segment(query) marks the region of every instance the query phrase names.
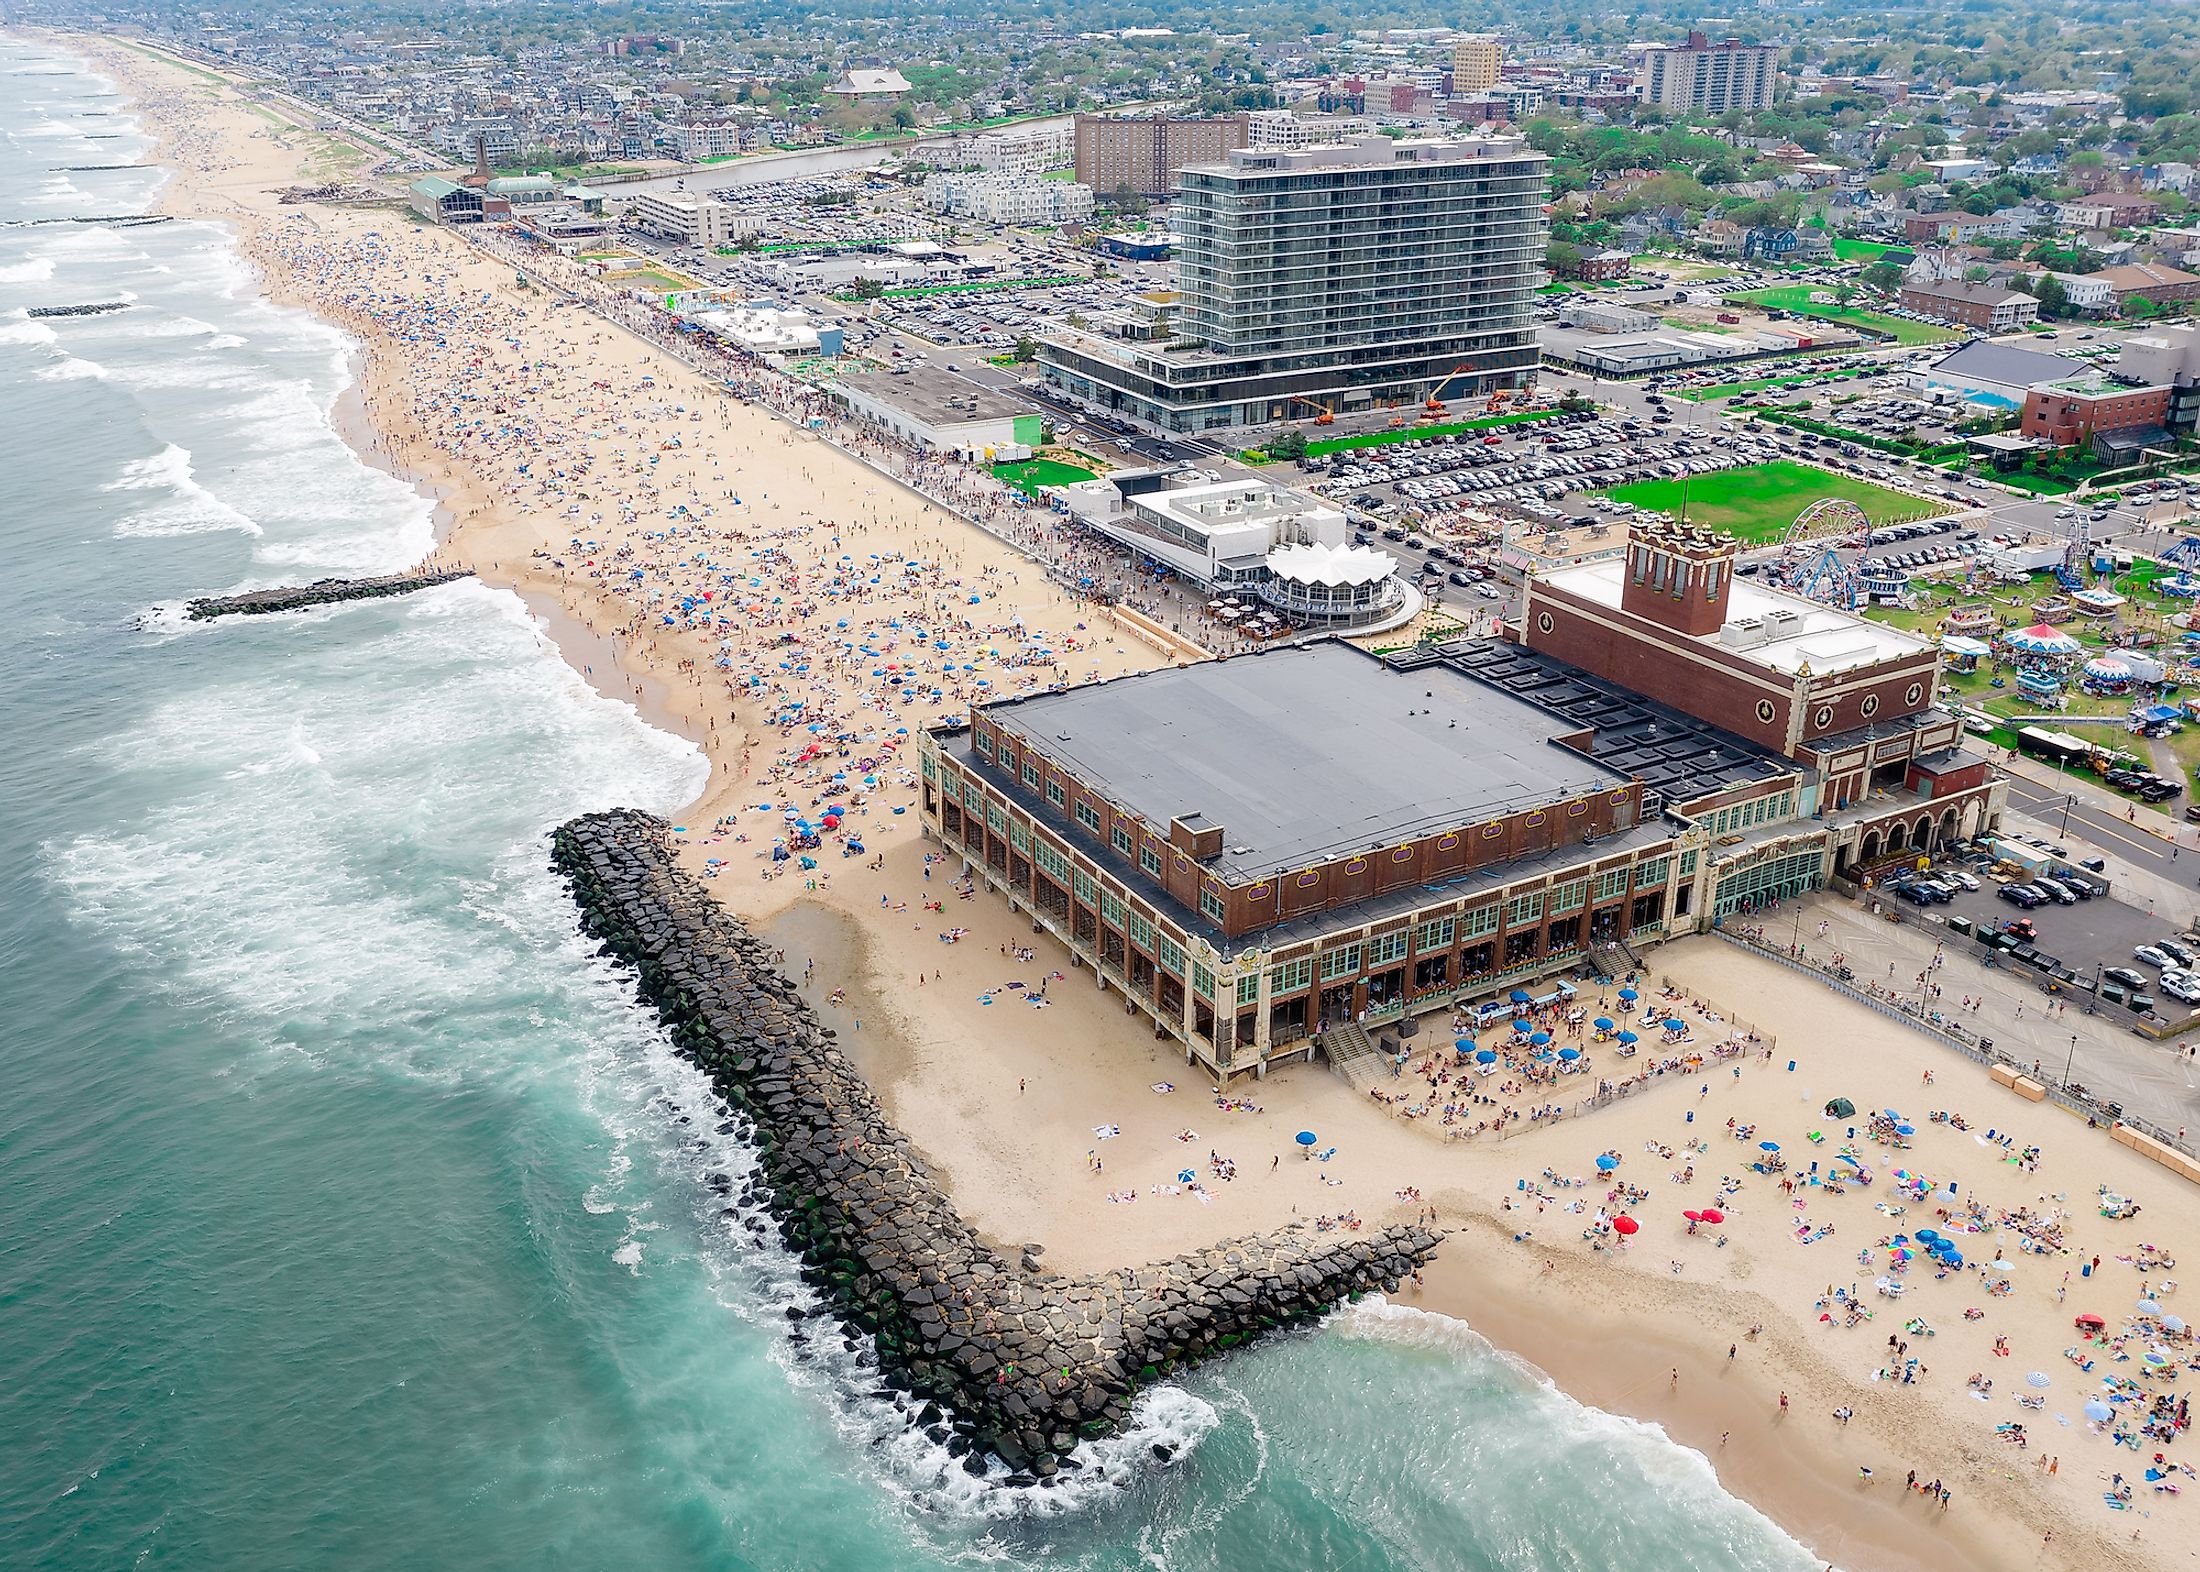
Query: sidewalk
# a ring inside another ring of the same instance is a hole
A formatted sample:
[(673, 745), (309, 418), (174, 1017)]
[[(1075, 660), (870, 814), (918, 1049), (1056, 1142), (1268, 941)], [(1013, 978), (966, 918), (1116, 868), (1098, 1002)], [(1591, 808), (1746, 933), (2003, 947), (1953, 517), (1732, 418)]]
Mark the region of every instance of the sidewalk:
[(1990, 1040), (1993, 1047), (2057, 1086), (2071, 1081), (2170, 1133), (2200, 1128), (2200, 1068), (2181, 1042), (2159, 1044), (2140, 1037), (2107, 1015), (2085, 1015), (2082, 995), (2060, 1003), (2043, 993), (2037, 975), (2021, 967), (1986, 969), (1972, 944), (1904, 907), (1899, 924), (1871, 915), (1868, 909), (1835, 895), (1813, 895), (1765, 916), (1760, 943), (1781, 951), (1799, 945), (1799, 959), (1821, 965), (1840, 955), (1856, 975), (1852, 986), (1935, 1012), (1967, 1033)]

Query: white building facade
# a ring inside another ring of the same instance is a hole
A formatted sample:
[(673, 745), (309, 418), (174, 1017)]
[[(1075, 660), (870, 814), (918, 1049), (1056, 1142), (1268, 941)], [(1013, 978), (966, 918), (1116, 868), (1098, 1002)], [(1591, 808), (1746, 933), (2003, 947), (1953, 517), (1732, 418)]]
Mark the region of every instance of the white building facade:
[(943, 216), (966, 217), (1001, 225), (1057, 224), (1083, 222), (1091, 217), (1096, 206), (1092, 188), (1069, 181), (1051, 180), (1029, 175), (937, 173), (926, 178), (923, 189), (927, 204)]

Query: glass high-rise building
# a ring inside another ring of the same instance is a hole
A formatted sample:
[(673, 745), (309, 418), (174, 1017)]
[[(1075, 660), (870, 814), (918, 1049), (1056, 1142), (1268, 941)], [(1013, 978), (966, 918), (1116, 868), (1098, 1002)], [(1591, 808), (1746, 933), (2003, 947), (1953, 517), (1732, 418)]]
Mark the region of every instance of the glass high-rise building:
[(1312, 414), (1418, 404), (1430, 395), (1464, 397), (1531, 381), (1538, 361), (1531, 309), (1545, 250), (1546, 160), (1520, 141), (1396, 140), (1372, 135), (1335, 146), (1235, 151), (1224, 162), (1189, 166), (1182, 172), (1172, 218), (1179, 300), (1160, 330), (1141, 320), (1052, 333), (1040, 351), (1049, 379), (1076, 395), (1175, 432), (1254, 424)]

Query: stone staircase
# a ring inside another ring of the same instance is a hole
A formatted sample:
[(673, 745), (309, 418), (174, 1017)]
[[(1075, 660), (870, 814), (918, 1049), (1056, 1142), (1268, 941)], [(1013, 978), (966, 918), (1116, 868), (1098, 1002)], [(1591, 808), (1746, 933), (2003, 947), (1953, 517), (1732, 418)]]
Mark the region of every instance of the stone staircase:
[(1389, 1061), (1361, 1024), (1348, 1022), (1328, 1028), (1323, 1035), (1323, 1049), (1331, 1068), (1357, 1091), (1364, 1092), (1391, 1078)]

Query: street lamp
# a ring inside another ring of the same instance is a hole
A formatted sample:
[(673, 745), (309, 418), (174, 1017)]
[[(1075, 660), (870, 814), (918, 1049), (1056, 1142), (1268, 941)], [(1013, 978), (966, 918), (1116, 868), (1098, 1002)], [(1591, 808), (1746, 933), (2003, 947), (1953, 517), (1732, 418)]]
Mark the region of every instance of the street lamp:
[(2070, 1083), (2070, 1077), (2074, 1062), (2075, 1052), (2079, 1042), (2079, 1035), (2073, 1034), (2071, 1038), (2071, 1046), (2069, 1055), (2066, 1059), (2066, 1068), (2062, 1083), (2066, 1091)]
[(2066, 793), (2061, 820), (2060, 835), (2068, 836), (2068, 823), (2070, 810), (2075, 805), (2076, 799), (2074, 793)]

